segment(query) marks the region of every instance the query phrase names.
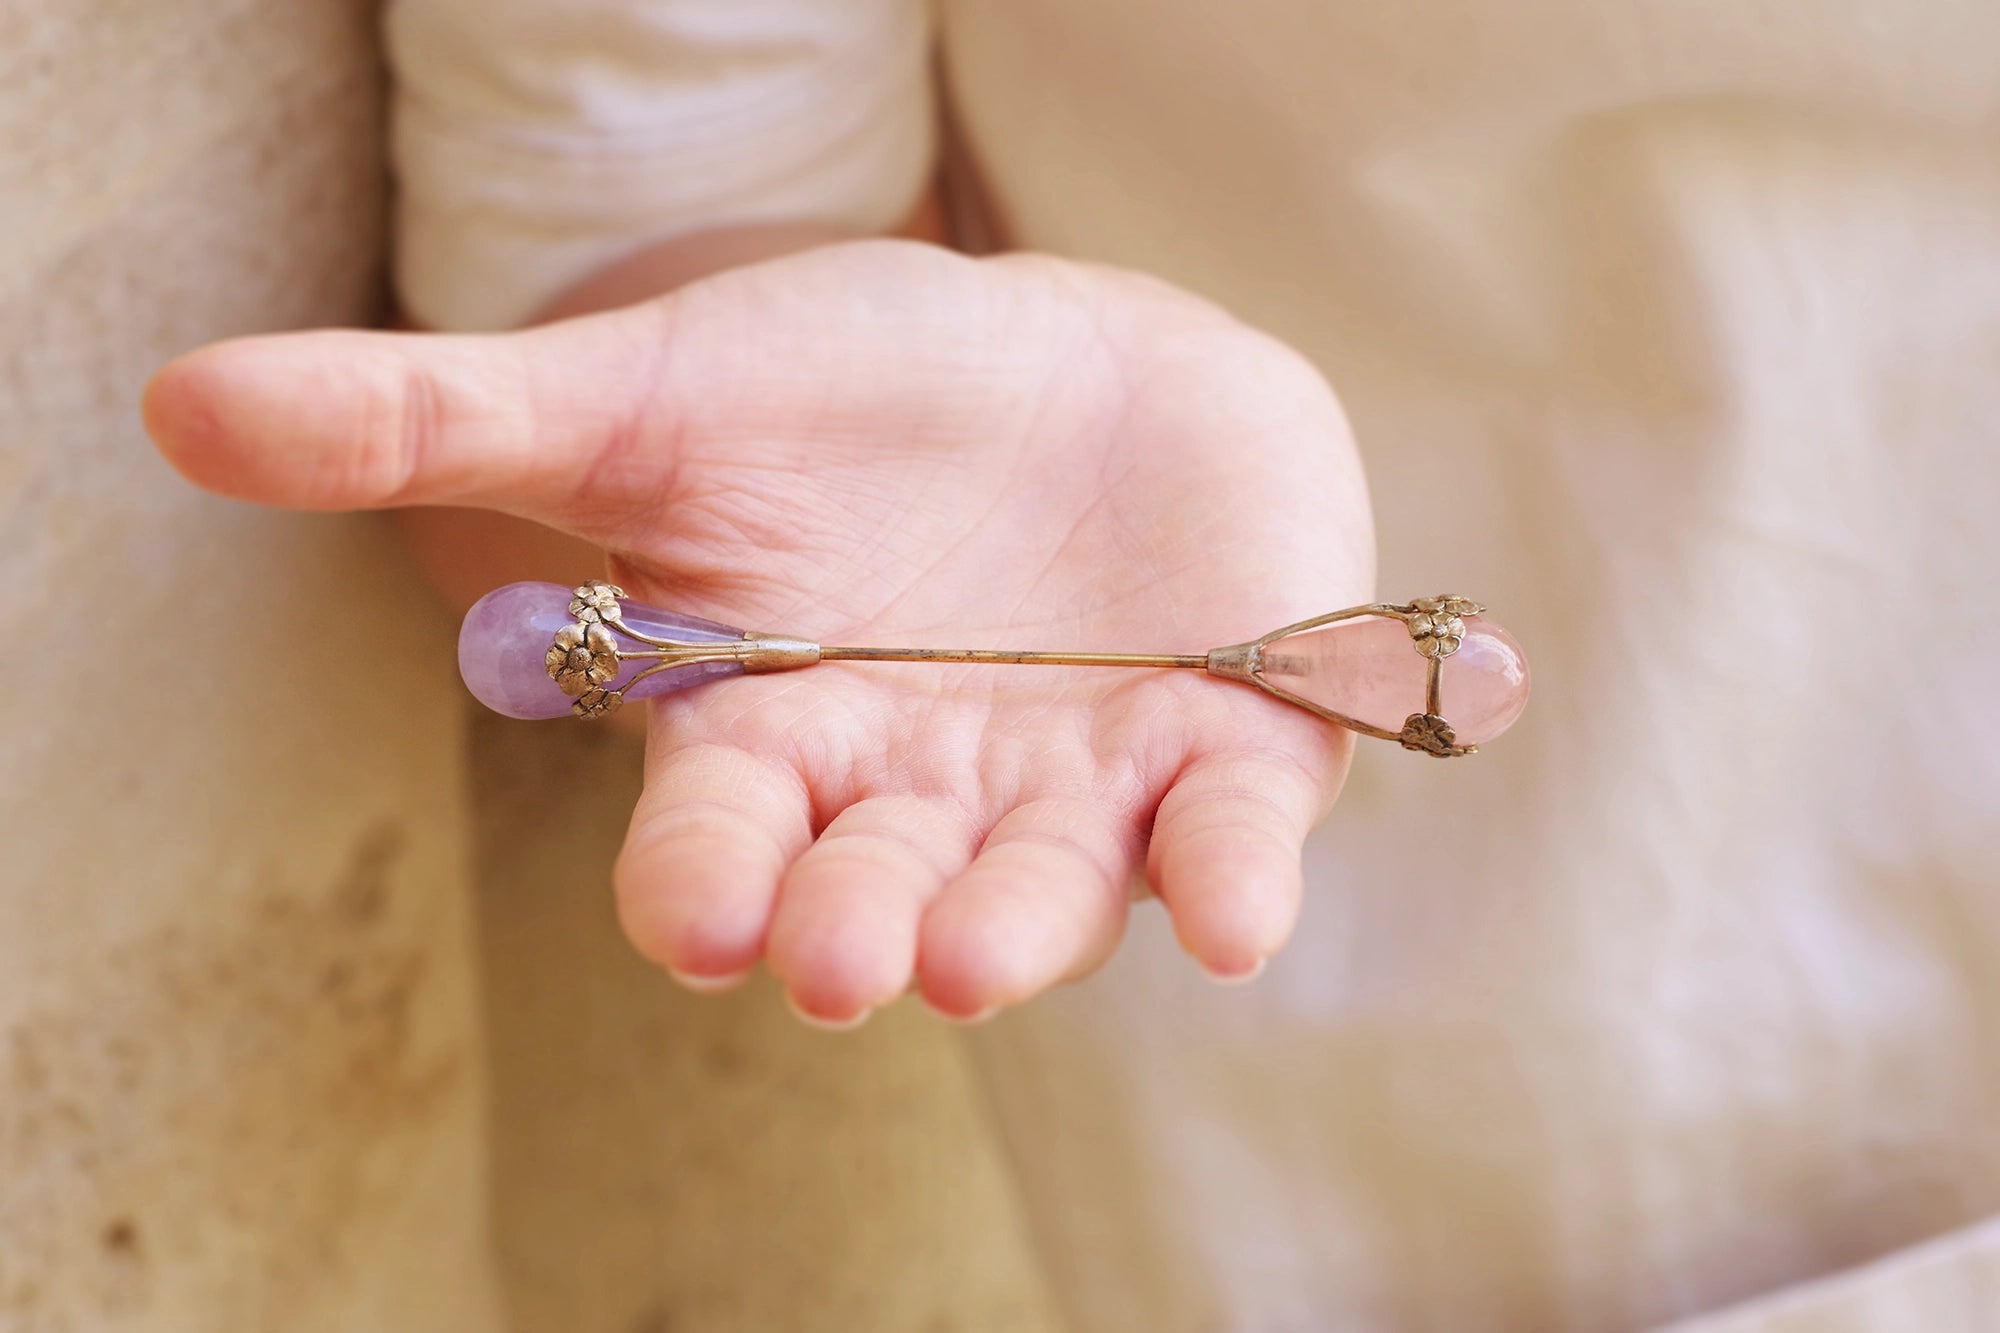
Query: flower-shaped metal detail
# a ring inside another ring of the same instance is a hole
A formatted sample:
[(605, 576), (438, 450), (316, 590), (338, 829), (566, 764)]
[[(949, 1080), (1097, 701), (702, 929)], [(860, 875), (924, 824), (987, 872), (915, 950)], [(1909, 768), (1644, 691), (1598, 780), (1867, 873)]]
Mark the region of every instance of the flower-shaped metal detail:
[(572, 706), (572, 711), (577, 717), (588, 720), (603, 718), (617, 711), (623, 705), (622, 693), (617, 691), (606, 691), (600, 688), (592, 688), (576, 699)]
[(625, 594), (621, 587), (601, 581), (592, 581), (576, 587), (568, 609), (570, 614), (585, 624), (616, 623), (620, 620), (622, 613), (619, 601)]
[(1420, 713), (1409, 715), (1397, 739), (1405, 749), (1424, 752), (1436, 757), (1454, 757), (1475, 753), (1477, 747), (1457, 745), (1454, 730), (1444, 717), (1435, 714)]
[(1465, 628), (1461, 616), (1480, 614), (1485, 609), (1482, 605), (1469, 599), (1450, 595), (1415, 599), (1411, 604), (1411, 615), (1408, 623), (1411, 635), (1419, 651), (1428, 657), (1442, 659), (1453, 655), (1462, 644)]
[(615, 678), (620, 668), (615, 639), (610, 630), (600, 623), (576, 623), (563, 626), (557, 633), (545, 659), (547, 673), (567, 695), (577, 698)]

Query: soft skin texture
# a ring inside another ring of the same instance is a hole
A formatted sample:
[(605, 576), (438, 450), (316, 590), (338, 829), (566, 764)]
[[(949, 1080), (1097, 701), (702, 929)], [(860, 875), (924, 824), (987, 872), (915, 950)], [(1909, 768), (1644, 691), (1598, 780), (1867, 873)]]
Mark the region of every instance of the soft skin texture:
[[(1033, 256), (974, 260), (912, 242), (842, 244), (726, 272), (656, 300), (512, 334), (475, 337), (330, 331), (236, 340), (195, 352), (160, 371), (146, 397), (147, 424), (170, 461), (200, 486), (262, 503), (321, 510), (465, 504), (530, 518), (602, 546), (633, 596), (716, 619), (831, 642), (1195, 652), (1372, 595), (1373, 543), (1364, 484), (1338, 404), (1321, 378), (1297, 355), (1197, 299), (1140, 276)], [(1245, 976), (1285, 942), (1299, 908), (1301, 839), (1335, 796), (1352, 748), (1347, 734), (1253, 691), (1186, 672), (830, 664), (791, 676), (745, 677), (666, 700), (651, 709), (646, 784), (616, 875), (620, 918), (638, 950), (686, 979), (725, 979), (766, 960), (806, 1017), (848, 1024), (912, 986), (946, 1016), (978, 1017), (1097, 967), (1117, 944), (1138, 872), (1164, 902), (1186, 949), (1213, 975)]]

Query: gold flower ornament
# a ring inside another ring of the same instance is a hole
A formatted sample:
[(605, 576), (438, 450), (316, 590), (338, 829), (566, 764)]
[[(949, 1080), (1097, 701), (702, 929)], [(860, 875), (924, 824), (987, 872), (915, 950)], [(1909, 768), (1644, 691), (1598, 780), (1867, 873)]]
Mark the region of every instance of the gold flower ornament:
[(624, 590), (616, 585), (600, 581), (592, 581), (576, 587), (568, 609), (570, 614), (583, 624), (617, 623), (622, 615), (619, 600), (625, 595)]
[(1457, 652), (1466, 634), (1462, 616), (1479, 614), (1485, 609), (1480, 603), (1462, 597), (1446, 595), (1435, 597), (1415, 599), (1410, 605), (1409, 629), (1419, 651), (1429, 658), (1443, 659)]
[(548, 674), (565, 694), (573, 698), (580, 698), (597, 687), (608, 683), (618, 675), (620, 667), (615, 638), (602, 623), (576, 623), (563, 626), (557, 633), (544, 661)]

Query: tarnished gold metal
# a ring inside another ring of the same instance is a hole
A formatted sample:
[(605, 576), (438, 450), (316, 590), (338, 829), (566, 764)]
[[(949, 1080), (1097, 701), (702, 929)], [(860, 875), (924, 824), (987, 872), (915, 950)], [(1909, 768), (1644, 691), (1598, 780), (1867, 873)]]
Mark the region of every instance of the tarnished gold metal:
[[(1417, 599), (1405, 604), (1376, 603), (1348, 608), (1287, 625), (1251, 641), (1196, 654), (1152, 654), (976, 649), (898, 648), (822, 645), (807, 640), (748, 632), (737, 641), (690, 643), (652, 637), (625, 624), (620, 601), (627, 594), (614, 584), (593, 582), (578, 586), (568, 609), (578, 619), (558, 632), (546, 658), (549, 675), (575, 702), (571, 709), (579, 718), (598, 718), (618, 710), (631, 684), (670, 667), (709, 662), (737, 662), (749, 673), (781, 672), (841, 661), (1088, 666), (1204, 670), (1219, 678), (1248, 683), (1275, 697), (1353, 731), (1443, 758), (1477, 753), (1477, 746), (1457, 746), (1451, 724), (1441, 714), (1441, 671), (1444, 660), (1458, 651), (1465, 635), (1464, 616), (1482, 614), (1482, 604), (1453, 594)], [(1389, 731), (1329, 709), (1273, 683), (1264, 673), (1263, 651), (1287, 636), (1370, 615), (1399, 620), (1408, 628), (1415, 650), (1426, 659), (1426, 712), (1409, 715), (1399, 731)], [(617, 690), (603, 690), (628, 659), (652, 663)], [(616, 634), (647, 645), (649, 650), (626, 651), (616, 646)]]
[[(1360, 734), (1400, 743), (1405, 748), (1444, 758), (1477, 753), (1477, 746), (1457, 746), (1451, 724), (1441, 715), (1441, 675), (1443, 660), (1457, 652), (1465, 633), (1462, 616), (1481, 614), (1485, 608), (1478, 602), (1450, 594), (1399, 604), (1377, 603), (1343, 609), (1276, 629), (1250, 642), (1213, 650), (1207, 657), (1207, 669), (1214, 675), (1247, 682), (1278, 698)], [(1279, 686), (1264, 674), (1264, 649), (1283, 638), (1350, 620), (1370, 616), (1400, 620), (1409, 630), (1415, 649), (1426, 658), (1426, 712), (1409, 715), (1400, 731), (1390, 731), (1337, 712)]]
[(1415, 599), (1406, 609), (1409, 630), (1420, 651), (1433, 660), (1441, 660), (1455, 653), (1461, 645), (1465, 631), (1462, 616), (1482, 614), (1484, 606), (1461, 596), (1442, 595), (1437, 597)]
[(965, 649), (901, 649), (827, 646), (820, 649), (820, 659), (824, 661), (858, 661), (1106, 666), (1148, 668), (1206, 667), (1206, 655), (1132, 654)]

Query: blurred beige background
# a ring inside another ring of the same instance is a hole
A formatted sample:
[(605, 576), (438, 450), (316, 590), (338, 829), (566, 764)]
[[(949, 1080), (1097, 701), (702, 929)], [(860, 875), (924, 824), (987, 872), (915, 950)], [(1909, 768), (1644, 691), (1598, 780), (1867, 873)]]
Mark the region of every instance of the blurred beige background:
[(302, 325), (369, 322), (381, 313), (385, 190), (374, 8), (351, 0), (0, 0), (0, 584), (17, 667), (0, 712), (0, 1330), (327, 1330), (1042, 1329), (1053, 1321), (953, 1034), (903, 1008), (844, 1038), (800, 1030), (765, 986), (714, 1001), (687, 998), (629, 957), (613, 927), (605, 879), (637, 771), (630, 741), (468, 717), (441, 623), (380, 520), (269, 515), (195, 494), (152, 456), (136, 421), (140, 384), (163, 358), (212, 338)]

